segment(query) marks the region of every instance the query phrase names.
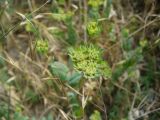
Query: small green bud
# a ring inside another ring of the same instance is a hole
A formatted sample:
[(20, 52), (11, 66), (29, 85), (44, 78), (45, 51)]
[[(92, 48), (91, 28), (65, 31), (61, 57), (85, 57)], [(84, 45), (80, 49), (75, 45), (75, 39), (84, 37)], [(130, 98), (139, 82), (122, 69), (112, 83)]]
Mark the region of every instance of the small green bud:
[(98, 6), (103, 4), (104, 0), (89, 0), (88, 3), (90, 5), (93, 7), (98, 7)]
[(88, 23), (87, 26), (87, 31), (90, 36), (94, 36), (99, 34), (101, 31), (100, 26), (99, 28), (98, 22), (92, 21)]
[(36, 51), (43, 54), (47, 53), (49, 48), (48, 41), (46, 40), (36, 40)]

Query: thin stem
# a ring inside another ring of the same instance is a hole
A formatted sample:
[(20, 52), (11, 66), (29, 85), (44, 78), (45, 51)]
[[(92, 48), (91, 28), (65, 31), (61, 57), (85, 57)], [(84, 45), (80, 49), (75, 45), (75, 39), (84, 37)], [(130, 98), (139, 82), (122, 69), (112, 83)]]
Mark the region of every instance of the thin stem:
[(88, 38), (87, 33), (87, 18), (88, 20), (87, 11), (88, 11), (87, 2), (86, 0), (82, 1), (84, 2), (84, 28), (85, 26), (84, 31), (84, 41), (87, 42), (87, 36)]
[(100, 78), (98, 84), (99, 82), (99, 89), (101, 96), (101, 97), (103, 104), (105, 116), (105, 119), (107, 120), (107, 111), (103, 97), (103, 94), (101, 88), (101, 84), (102, 78)]

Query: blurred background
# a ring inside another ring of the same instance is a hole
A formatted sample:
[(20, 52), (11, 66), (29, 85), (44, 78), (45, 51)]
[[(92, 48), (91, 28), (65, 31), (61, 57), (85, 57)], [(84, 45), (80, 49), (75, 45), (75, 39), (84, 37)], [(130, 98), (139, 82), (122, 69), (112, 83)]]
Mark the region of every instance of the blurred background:
[(0, 0), (0, 119), (4, 120), (92, 120), (160, 120), (160, 27), (160, 0), (47, 0)]

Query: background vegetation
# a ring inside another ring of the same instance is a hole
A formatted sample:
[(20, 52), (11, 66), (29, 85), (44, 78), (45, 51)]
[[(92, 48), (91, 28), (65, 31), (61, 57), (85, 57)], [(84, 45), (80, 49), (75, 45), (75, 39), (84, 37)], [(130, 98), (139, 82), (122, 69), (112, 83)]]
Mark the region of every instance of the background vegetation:
[(159, 0), (52, 0), (0, 0), (0, 119), (3, 120), (90, 120), (159, 120), (160, 118), (160, 36), (160, 4)]

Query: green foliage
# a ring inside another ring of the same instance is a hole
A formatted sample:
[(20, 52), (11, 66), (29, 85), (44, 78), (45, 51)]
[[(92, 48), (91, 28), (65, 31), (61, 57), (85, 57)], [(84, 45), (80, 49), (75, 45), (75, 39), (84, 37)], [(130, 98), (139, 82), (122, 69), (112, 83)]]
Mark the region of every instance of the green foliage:
[(58, 77), (63, 81), (66, 81), (68, 79), (66, 78), (68, 73), (69, 73), (69, 69), (68, 68), (65, 64), (58, 62), (54, 62), (50, 64), (50, 68), (52, 69), (50, 69), (52, 74), (57, 76)]
[(155, 73), (155, 66), (156, 66), (155, 62), (155, 58), (153, 57), (149, 57), (147, 61), (148, 63), (146, 67), (146, 75), (145, 76), (143, 75), (141, 76), (140, 81), (143, 86), (144, 84), (144, 89), (146, 89), (146, 90), (150, 88), (153, 84), (153, 82), (156, 76)]
[(95, 8), (93, 8), (89, 10), (88, 14), (89, 20), (96, 21), (100, 18), (101, 18), (99, 13), (97, 9)]
[(129, 38), (129, 30), (125, 28), (123, 28), (121, 33), (122, 35), (122, 49), (127, 52), (131, 50), (132, 50), (132, 46), (133, 40), (132, 38)]
[(142, 49), (138, 47), (136, 49), (129, 52), (129, 50), (126, 54), (125, 52), (125, 59), (120, 62), (116, 67), (117, 68), (113, 71), (113, 75), (112, 76), (113, 80), (118, 80), (119, 77), (125, 72), (129, 73), (130, 71), (135, 70), (139, 62), (142, 61), (143, 57), (142, 56)]
[(34, 91), (31, 89), (29, 89), (25, 94), (26, 99), (32, 103), (33, 104), (37, 104), (35, 103), (39, 102), (40, 98), (41, 99), (39, 95)]
[(74, 86), (78, 86), (80, 81), (82, 77), (82, 76), (81, 72), (73, 71), (71, 74), (69, 69), (65, 64), (58, 62), (52, 62), (50, 65), (50, 69), (51, 73), (59, 78), (64, 82), (65, 81), (66, 83), (67, 81), (69, 85)]
[(69, 92), (67, 93), (69, 100), (72, 110), (73, 114), (76, 119), (81, 118), (82, 118), (83, 114), (83, 109), (79, 103), (77, 99), (77, 95), (76, 94), (72, 92)]
[(72, 20), (68, 20), (67, 22), (67, 26), (68, 30), (67, 35), (68, 36), (67, 41), (70, 45), (75, 45), (77, 40), (77, 36), (76, 32), (72, 23)]
[(60, 21), (65, 21), (66, 20), (68, 16), (64, 13), (53, 13), (52, 16), (55, 20)]
[(0, 69), (0, 81), (6, 83), (9, 78), (9, 74), (7, 73), (7, 69), (4, 67)]
[[(11, 109), (9, 108), (7, 107), (9, 107), (8, 104), (2, 101), (0, 101), (0, 119), (3, 120), (3, 119), (10, 120), (8, 119), (12, 117), (10, 116), (12, 113)], [(29, 120), (29, 118), (21, 114), (23, 113), (19, 112), (14, 112), (13, 115), (13, 120)]]
[[(121, 115), (121, 118), (126, 117), (128, 117), (128, 110), (130, 107), (127, 100), (126, 100), (128, 97), (127, 93), (123, 91), (119, 90), (118, 89), (116, 93), (115, 91), (113, 98), (114, 98), (113, 105), (111, 108), (110, 110), (109, 108), (109, 116), (110, 120), (116, 120), (120, 118)], [(125, 105), (124, 102), (121, 101), (125, 101)]]
[(105, 9), (104, 11), (105, 17), (109, 18), (107, 17), (109, 17), (112, 6), (112, 0), (105, 0)]
[[(54, 120), (53, 116), (50, 114), (49, 113), (47, 117), (42, 117), (42, 119), (40, 120)], [(32, 118), (32, 120), (33, 120), (33, 119)]]
[[(77, 36), (76, 32), (75, 27), (73, 24), (73, 20), (72, 18), (74, 14), (72, 11), (70, 11), (64, 12), (64, 10), (59, 8), (57, 12), (53, 13), (52, 14), (52, 18), (60, 22), (62, 22), (62, 21), (66, 24), (67, 30), (67, 35), (66, 42), (70, 44), (71, 45), (75, 45), (75, 44), (77, 40)], [(64, 33), (62, 32), (57, 32), (61, 34), (58, 35), (61, 36), (62, 39), (66, 38), (65, 37)]]
[(0, 104), (0, 119), (5, 118), (7, 119), (8, 117), (8, 113), (9, 115), (8, 110), (8, 104), (5, 103), (1, 101)]
[(4, 58), (3, 60), (1, 53), (0, 55), (0, 68), (2, 68), (5, 64)]
[(59, 40), (64, 41), (64, 39), (66, 35), (61, 28), (57, 27), (51, 27), (48, 29), (51, 34), (56, 38)]
[[(34, 117), (30, 118), (27, 116), (20, 114), (22, 113), (15, 112), (13, 116), (13, 120), (38, 120)], [(50, 114), (49, 113), (46, 117), (44, 116), (39, 120), (54, 120), (53, 116)]]
[(1, 0), (0, 2), (1, 4), (5, 2), (5, 0)]
[(113, 23), (112, 22), (109, 26), (109, 30), (108, 34), (109, 34), (110, 41), (115, 42), (116, 42), (116, 25)]
[(75, 71), (70, 75), (68, 75), (68, 79), (67, 77), (69, 85), (74, 86), (78, 86), (83, 75), (82, 74), (82, 73)]
[(90, 45), (81, 45), (80, 47), (72, 48), (69, 49), (69, 55), (71, 58), (73, 62), (74, 68), (78, 71), (83, 72), (84, 76), (84, 77), (89, 78), (94, 78), (100, 76), (110, 77), (111, 75), (111, 70), (109, 66), (106, 62), (104, 62), (101, 55), (102, 55), (102, 50), (99, 50), (101, 49), (97, 47), (92, 44), (88, 44)]
[(101, 116), (99, 111), (95, 110), (93, 114), (90, 116), (90, 120), (102, 120)]
[(24, 116), (20, 113), (17, 112), (15, 113), (14, 114), (13, 120), (28, 120), (30, 119), (26, 116)]
[(65, 4), (65, 0), (57, 0), (58, 4), (63, 5)]

